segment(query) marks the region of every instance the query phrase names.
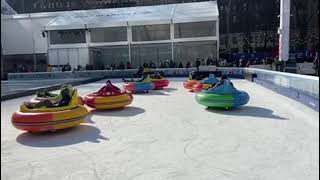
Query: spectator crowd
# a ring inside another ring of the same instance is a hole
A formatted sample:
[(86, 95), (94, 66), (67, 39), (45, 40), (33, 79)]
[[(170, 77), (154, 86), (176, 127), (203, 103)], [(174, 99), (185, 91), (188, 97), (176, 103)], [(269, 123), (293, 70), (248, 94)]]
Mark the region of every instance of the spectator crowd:
[[(197, 58), (193, 61), (188, 61), (184, 63), (180, 61), (181, 62), (176, 62), (172, 60), (162, 60), (156, 63), (151, 60), (145, 60), (143, 64), (137, 68), (142, 69), (169, 68), (186, 68), (197, 67), (198, 70), (200, 66), (208, 66), (213, 65), (219, 67), (248, 67), (251, 65), (271, 65), (279, 63), (278, 56), (269, 55), (269, 56), (258, 57), (245, 55), (237, 56), (227, 55), (229, 56), (222, 55), (218, 60), (210, 56), (206, 59), (202, 58)], [(72, 71), (95, 70), (103, 70), (126, 69), (132, 69), (133, 67), (130, 61), (125, 63), (121, 60), (118, 64), (112, 63), (106, 66), (102, 65), (98, 65), (86, 64), (85, 68), (80, 65), (72, 69), (71, 65), (68, 63), (64, 65), (56, 66), (52, 66), (48, 65), (47, 72), (56, 71)], [(313, 52), (315, 53), (310, 53), (306, 56), (301, 56), (301, 54), (295, 54), (291, 55), (289, 59), (286, 63), (301, 63), (306, 62), (313, 63), (313, 66), (318, 76), (319, 62), (318, 52)], [(29, 68), (25, 64), (20, 65), (14, 64), (14, 72), (31, 72)]]

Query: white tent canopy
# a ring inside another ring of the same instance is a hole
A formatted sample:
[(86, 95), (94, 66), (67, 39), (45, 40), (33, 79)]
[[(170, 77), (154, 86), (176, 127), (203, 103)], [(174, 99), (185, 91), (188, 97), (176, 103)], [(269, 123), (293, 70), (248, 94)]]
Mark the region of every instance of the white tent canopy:
[(17, 14), (17, 13), (5, 0), (1, 0), (1, 15), (10, 15)]
[(66, 12), (62, 15), (57, 17), (51, 21), (45, 26), (45, 30), (79, 29), (92, 28), (104, 27), (129, 26), (141, 25), (156, 24), (163, 24), (187, 22), (193, 22), (217, 20), (219, 15), (218, 10), (217, 1), (208, 1), (206, 2), (187, 3), (177, 4), (173, 4), (153, 6), (132, 7), (126, 8), (102, 9), (92, 10), (70, 11)]
[(209, 2), (191, 3), (182, 3), (177, 5), (172, 17), (172, 19), (173, 23), (192, 22), (204, 21), (217, 20), (219, 15), (217, 3), (216, 1), (207, 1)]

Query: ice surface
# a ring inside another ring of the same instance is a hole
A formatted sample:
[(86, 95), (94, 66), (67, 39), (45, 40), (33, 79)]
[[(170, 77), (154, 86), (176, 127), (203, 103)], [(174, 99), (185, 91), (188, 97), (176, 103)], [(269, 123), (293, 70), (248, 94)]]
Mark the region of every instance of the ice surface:
[[(21, 102), (30, 99), (31, 96), (1, 102), (1, 178), (8, 180), (45, 180), (79, 180), (83, 179), (120, 180), (132, 179), (137, 180), (158, 180), (162, 179), (191, 180), (209, 179), (220, 180), (263, 180), (278, 179), (299, 180), (303, 179), (314, 180), (319, 179), (319, 113), (293, 100), (275, 93), (263, 87), (245, 80), (232, 80), (236, 88), (248, 92), (250, 96), (250, 102), (245, 106), (231, 110), (210, 110), (196, 103), (194, 94), (184, 89), (182, 83), (185, 78), (170, 79), (170, 86), (163, 90), (153, 91), (148, 94), (134, 95), (134, 102), (128, 107), (122, 110), (105, 112), (94, 112), (87, 123), (72, 129), (38, 135), (34, 135), (15, 129), (10, 122), (11, 115), (18, 107)], [(97, 90), (104, 85), (105, 81), (78, 86), (80, 96)], [(118, 80), (112, 80), (117, 85), (121, 85)]]

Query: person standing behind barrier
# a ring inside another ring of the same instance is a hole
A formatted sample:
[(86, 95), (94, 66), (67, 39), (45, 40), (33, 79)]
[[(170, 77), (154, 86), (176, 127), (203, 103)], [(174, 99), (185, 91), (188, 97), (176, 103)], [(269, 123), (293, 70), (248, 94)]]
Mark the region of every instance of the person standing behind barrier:
[(215, 65), (218, 66), (218, 59), (216, 58), (212, 59), (214, 58), (211, 58), (212, 62), (211, 60), (211, 65)]
[(163, 61), (160, 61), (160, 68), (164, 68), (165, 66)]
[(204, 58), (202, 58), (201, 63), (201, 65), (205, 66), (206, 64), (204, 60)]
[(186, 67), (187, 69), (190, 68), (191, 65), (189, 61), (186, 63)]
[(178, 68), (183, 68), (183, 65), (181, 61), (178, 66)]
[(48, 64), (47, 67), (47, 72), (52, 72), (52, 66)]
[(136, 72), (137, 77), (141, 77), (143, 73), (144, 68), (141, 66), (138, 68), (137, 74)]
[(210, 55), (207, 59), (207, 63), (206, 61), (207, 66), (212, 64), (211, 56)]
[(239, 59), (239, 63), (238, 67), (242, 67), (243, 59)]
[(246, 63), (245, 67), (249, 67), (251, 64), (251, 60), (249, 58), (248, 61)]
[(165, 68), (169, 68), (169, 60), (166, 60), (165, 63)]
[(143, 64), (143, 68), (148, 68), (148, 65), (145, 61)]
[(126, 66), (128, 66), (125, 68), (129, 69), (133, 68), (132, 67), (130, 62), (128, 61)]
[(198, 72), (199, 71), (199, 67), (201, 63), (199, 59), (200, 58), (197, 58), (196, 63), (196, 67)]

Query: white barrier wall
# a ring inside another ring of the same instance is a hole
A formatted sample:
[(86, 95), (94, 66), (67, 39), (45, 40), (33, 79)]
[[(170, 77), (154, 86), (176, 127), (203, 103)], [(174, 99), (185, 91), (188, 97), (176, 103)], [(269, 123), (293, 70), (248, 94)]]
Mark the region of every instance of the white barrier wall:
[(252, 68), (263, 69), (267, 70), (271, 70), (271, 65), (267, 64), (269, 65), (260, 64), (262, 65), (251, 65), (248, 67)]
[(265, 81), (271, 82), (279, 86), (287, 88), (294, 88), (306, 93), (306, 94), (319, 98), (319, 77), (304, 75), (289, 73), (273, 71), (251, 68), (244, 68), (244, 73), (254, 73), (258, 75), (258, 79), (261, 79)]
[(300, 74), (314, 74), (316, 73), (314, 68), (313, 67), (313, 63), (297, 63), (297, 73)]

